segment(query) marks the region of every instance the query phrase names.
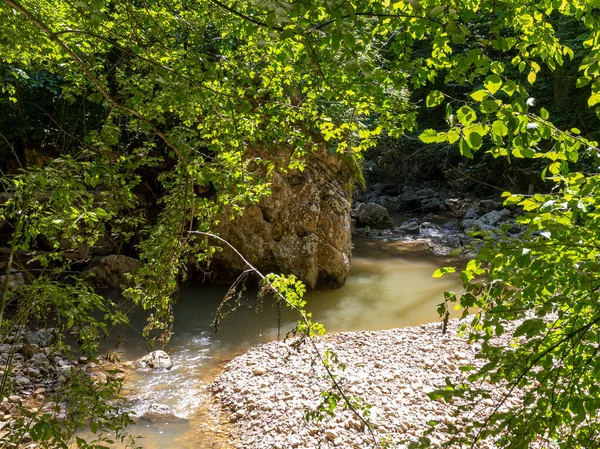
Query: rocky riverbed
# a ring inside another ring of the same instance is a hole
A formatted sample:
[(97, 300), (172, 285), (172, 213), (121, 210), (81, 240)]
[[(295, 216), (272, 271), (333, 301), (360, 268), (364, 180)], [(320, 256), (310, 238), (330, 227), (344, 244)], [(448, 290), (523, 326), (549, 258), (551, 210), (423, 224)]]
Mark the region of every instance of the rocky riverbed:
[(56, 351), (54, 345), (56, 336), (53, 328), (44, 328), (35, 331), (25, 330), (9, 334), (0, 346), (0, 382), (8, 371), (5, 390), (11, 394), (0, 399), (0, 447), (18, 447), (13, 443), (18, 440), (20, 448), (34, 448), (38, 446), (18, 424), (19, 418), (25, 416), (40, 416), (44, 414), (54, 415), (58, 420), (66, 419), (65, 404), (55, 402), (55, 394), (76, 371), (83, 372), (93, 382), (105, 383), (109, 376), (117, 380), (125, 380), (125, 371), (121, 365), (99, 359), (95, 363), (82, 356), (75, 359)]
[[(516, 219), (522, 212), (517, 208), (505, 209), (501, 202), (486, 200), (473, 200), (452, 198), (445, 201), (442, 208), (438, 208), (435, 212), (420, 213), (415, 216), (409, 211), (395, 209), (386, 201), (364, 203), (356, 202), (352, 210), (352, 230), (354, 235), (371, 239), (397, 241), (422, 245), (430, 249), (435, 255), (457, 257), (468, 260), (474, 258), (478, 250), (486, 240), (498, 238), (502, 236), (517, 238), (523, 234), (525, 227), (518, 225)], [(390, 210), (401, 215), (390, 216)]]
[[(462, 365), (477, 363), (475, 359), (476, 348), (457, 335), (459, 321), (451, 319), (447, 334), (442, 334), (441, 324), (435, 323), (414, 327), (371, 332), (362, 331), (334, 334), (318, 339), (318, 346), (323, 353), (327, 348), (335, 352), (345, 369), (335, 371), (340, 383), (349, 396), (360, 398), (370, 405), (370, 418), (378, 444), (386, 440), (390, 447), (406, 448), (409, 441), (416, 441), (428, 427), (427, 422), (433, 420), (441, 422), (430, 437), (432, 447), (447, 439), (447, 426), (458, 421), (452, 416), (453, 406), (444, 402), (430, 399), (428, 393), (444, 385), (446, 377), (456, 382), (467, 375), (458, 368)], [(360, 448), (375, 447), (373, 438), (363, 427), (357, 417), (339, 405), (333, 417), (325, 415), (322, 421), (305, 421), (306, 412), (316, 409), (322, 401), (321, 393), (331, 388), (321, 364), (316, 360), (314, 351), (307, 343), (296, 348), (292, 343), (272, 342), (254, 348), (230, 362), (225, 371), (211, 386), (218, 401), (229, 411), (233, 437), (239, 449), (296, 448)], [(490, 400), (476, 409), (468, 419), (482, 419), (494, 403)], [(478, 444), (477, 448), (493, 448), (492, 444), (484, 442)], [(514, 404), (515, 398), (506, 405)]]

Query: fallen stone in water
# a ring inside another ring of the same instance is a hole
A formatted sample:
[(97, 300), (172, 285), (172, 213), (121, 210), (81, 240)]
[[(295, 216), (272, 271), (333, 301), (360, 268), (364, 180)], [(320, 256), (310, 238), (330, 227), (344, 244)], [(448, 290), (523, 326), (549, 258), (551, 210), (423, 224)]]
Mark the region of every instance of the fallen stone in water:
[(140, 418), (146, 420), (153, 422), (183, 422), (187, 421), (187, 419), (176, 416), (171, 409), (167, 405), (159, 404), (151, 404), (148, 409)]
[(364, 227), (368, 226), (372, 228), (380, 230), (385, 229), (394, 229), (394, 223), (386, 208), (376, 203), (368, 203), (364, 204), (360, 204), (356, 207), (354, 212), (358, 227)]
[(144, 367), (149, 367), (153, 369), (171, 369), (173, 365), (170, 356), (164, 351), (160, 350), (156, 350), (143, 357), (137, 361), (137, 365)]

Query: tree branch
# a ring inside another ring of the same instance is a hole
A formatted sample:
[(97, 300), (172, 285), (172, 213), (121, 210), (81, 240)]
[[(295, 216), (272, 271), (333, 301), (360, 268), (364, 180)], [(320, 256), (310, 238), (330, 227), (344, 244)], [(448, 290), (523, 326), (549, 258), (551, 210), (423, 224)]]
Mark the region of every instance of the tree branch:
[(223, 9), (234, 15), (243, 19), (247, 21), (266, 28), (275, 30), (283, 32), (284, 28), (279, 26), (273, 25), (275, 26), (270, 26), (266, 23), (253, 18), (242, 13), (232, 8), (217, 0), (209, 0), (210, 2)]

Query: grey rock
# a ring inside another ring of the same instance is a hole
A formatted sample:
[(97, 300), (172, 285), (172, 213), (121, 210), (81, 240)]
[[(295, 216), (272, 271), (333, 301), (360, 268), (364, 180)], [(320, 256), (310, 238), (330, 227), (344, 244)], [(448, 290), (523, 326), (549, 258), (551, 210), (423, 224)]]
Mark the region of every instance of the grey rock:
[(170, 357), (165, 351), (157, 350), (152, 352), (138, 360), (138, 365), (145, 367), (149, 367), (155, 369), (171, 369), (173, 365)]
[(420, 226), (419, 222), (417, 218), (413, 218), (406, 221), (400, 226), (399, 225), (399, 229), (407, 233), (412, 234), (418, 234), (420, 230)]
[(476, 216), (476, 209), (474, 208), (471, 208), (467, 209), (463, 217), (465, 219), (474, 219)]
[(362, 203), (356, 210), (356, 215), (357, 225), (360, 227), (364, 227), (368, 226), (374, 229), (382, 230), (385, 229), (394, 229), (394, 223), (386, 208), (376, 203)]
[(418, 198), (422, 200), (427, 199), (433, 198), (436, 194), (434, 190), (430, 188), (426, 188), (420, 190), (416, 192), (415, 193)]
[(14, 382), (18, 385), (23, 386), (28, 385), (32, 382), (26, 377), (22, 376), (16, 376), (14, 380)]
[(44, 328), (36, 331), (30, 331), (26, 333), (27, 341), (31, 344), (35, 344), (41, 347), (46, 347), (50, 345), (54, 342), (55, 338), (54, 329), (52, 328)]
[(415, 192), (410, 191), (406, 191), (397, 197), (396, 201), (398, 204), (399, 209), (410, 211), (420, 209), (421, 207), (421, 200)]
[(32, 377), (37, 377), (41, 375), (41, 373), (39, 369), (34, 367), (29, 367), (24, 370), (24, 372), (25, 374)]
[(466, 219), (462, 221), (461, 226), (466, 230), (492, 231), (496, 228), (494, 227), (486, 224), (481, 221), (482, 220), (476, 219)]
[(397, 212), (404, 209), (404, 205), (399, 197), (381, 196), (383, 197), (376, 198), (375, 201), (378, 204), (384, 207), (389, 211)]
[[(9, 281), (8, 286), (9, 290), (11, 290), (17, 287), (21, 286), (25, 284), (25, 281), (22, 273), (18, 272), (9, 275)], [(1, 277), (0, 275), (0, 285), (3, 287), (6, 279), (6, 275), (2, 275)]]
[(151, 404), (145, 413), (140, 417), (143, 419), (148, 420), (152, 422), (170, 422), (185, 421), (185, 419), (175, 416), (171, 409), (167, 406), (162, 404)]
[(478, 215), (483, 215), (489, 212), (494, 210), (501, 209), (503, 205), (501, 204), (503, 203), (493, 200), (481, 200), (478, 205), (477, 210)]
[(501, 221), (511, 217), (512, 213), (507, 209), (503, 209), (499, 211), (492, 211), (485, 214), (479, 218), (481, 222), (489, 226), (496, 226)]
[(426, 237), (439, 237), (443, 236), (443, 233), (440, 227), (432, 223), (428, 222), (423, 222), (425, 223), (422, 223), (419, 229), (419, 234)]
[(421, 203), (421, 209), (426, 212), (436, 212), (442, 209), (442, 201), (438, 198), (435, 197), (431, 198), (427, 198), (422, 200)]
[(444, 201), (444, 208), (453, 216), (459, 218), (473, 218), (475, 214), (475, 208), (471, 212), (472, 216), (468, 217), (465, 216), (470, 207), (471, 201), (463, 199), (455, 198), (449, 198)]

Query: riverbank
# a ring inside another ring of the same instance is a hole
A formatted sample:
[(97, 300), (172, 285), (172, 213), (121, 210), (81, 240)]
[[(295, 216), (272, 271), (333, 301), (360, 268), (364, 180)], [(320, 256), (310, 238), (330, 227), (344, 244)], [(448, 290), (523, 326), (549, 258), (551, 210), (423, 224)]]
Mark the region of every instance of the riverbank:
[[(336, 370), (339, 381), (348, 395), (362, 398), (370, 407), (370, 418), (377, 440), (390, 442), (392, 447), (407, 448), (407, 441), (416, 441), (428, 427), (427, 423), (432, 420), (441, 422), (430, 436), (432, 448), (447, 439), (447, 425), (458, 422), (452, 415), (454, 408), (442, 400), (431, 400), (427, 394), (444, 385), (446, 377), (453, 381), (463, 380), (467, 374), (459, 370), (460, 365), (477, 363), (475, 359), (477, 347), (457, 335), (459, 320), (450, 320), (447, 334), (442, 334), (440, 322), (413, 327), (372, 332), (360, 331), (328, 335), (317, 340), (322, 353), (328, 348), (336, 353), (346, 370)], [(325, 415), (322, 421), (307, 422), (304, 418), (306, 411), (314, 410), (322, 401), (321, 393), (330, 389), (330, 383), (324, 376), (325, 372), (308, 343), (298, 346), (281, 342), (271, 342), (251, 349), (228, 364), (225, 371), (213, 383), (212, 390), (218, 401), (230, 414), (232, 437), (239, 449), (296, 448), (360, 448), (374, 447), (372, 436), (363, 430), (360, 421), (340, 404), (332, 417)], [(468, 419), (479, 419), (491, 410), (492, 400), (474, 412)], [(491, 444), (483, 442), (476, 447), (483, 449), (492, 448)]]

